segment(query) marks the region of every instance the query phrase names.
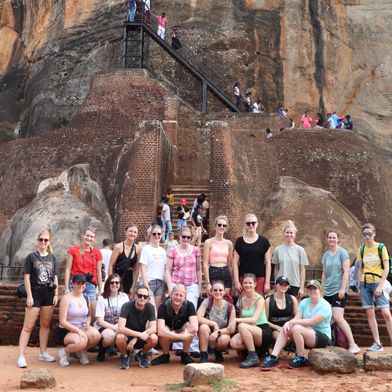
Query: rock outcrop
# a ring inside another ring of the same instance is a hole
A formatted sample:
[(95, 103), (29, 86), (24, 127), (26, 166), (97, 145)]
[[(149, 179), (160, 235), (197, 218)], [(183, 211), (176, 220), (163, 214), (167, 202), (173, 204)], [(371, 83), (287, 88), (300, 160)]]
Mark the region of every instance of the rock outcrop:
[[(352, 114), (358, 131), (391, 150), (390, 132), (392, 120), (392, 109), (390, 40), (392, 0), (375, 0), (370, 3), (365, 0), (302, 0), (295, 2), (284, 0), (247, 0), (243, 2), (220, 1), (218, 8), (215, 0), (183, 0), (180, 8), (175, 0), (157, 0), (153, 2), (153, 13), (166, 11), (171, 24), (180, 24), (183, 31), (182, 42), (205, 64), (210, 64), (215, 77), (226, 84), (230, 90), (236, 79), (241, 81), (243, 92), (251, 90), (253, 99), (260, 98), (265, 108), (273, 110), (283, 102), (297, 122), (304, 109), (334, 111)], [(125, 18), (125, 9), (123, 0), (64, 2), (47, 1), (41, 4), (5, 0), (0, 6), (0, 40), (1, 44), (0, 55), (0, 133), (8, 135), (15, 130), (26, 136), (36, 135), (67, 124), (88, 92), (90, 77), (97, 72), (122, 66), (122, 23)], [(150, 68), (173, 88), (181, 96), (198, 106), (196, 95), (200, 87), (157, 47), (151, 44)]]
[(53, 232), (52, 245), (56, 258), (60, 264), (65, 260), (67, 250), (71, 245), (79, 243), (81, 231), (89, 225), (97, 227), (96, 243), (99, 247), (104, 238), (112, 238), (112, 220), (108, 211), (105, 198), (99, 185), (90, 178), (88, 165), (79, 164), (72, 167), (62, 173), (56, 178), (50, 178), (41, 182), (37, 195), (29, 204), (17, 212), (11, 220), (9, 227), (4, 230), (1, 238), (0, 257), (5, 265), (17, 266), (21, 264), (28, 253), (36, 249), (37, 235), (42, 228), (49, 227)]
[(310, 364), (315, 370), (326, 373), (331, 372), (335, 372), (344, 374), (347, 373), (351, 373), (355, 371), (357, 367), (357, 361), (355, 355), (344, 349), (339, 347), (329, 347), (321, 349), (314, 349), (310, 350), (308, 359)]
[(390, 371), (392, 367), (392, 354), (389, 352), (365, 352), (363, 356), (363, 361), (364, 367), (366, 371), (383, 370)]
[(210, 363), (193, 363), (185, 366), (183, 374), (185, 384), (188, 386), (203, 385), (213, 383), (211, 382), (222, 380), (224, 376), (224, 366), (220, 364)]
[(27, 370), (23, 372), (21, 379), (20, 385), (21, 389), (29, 389), (33, 388), (40, 389), (50, 389), (56, 387), (56, 381), (52, 374), (47, 369), (43, 368), (34, 368), (36, 369)]

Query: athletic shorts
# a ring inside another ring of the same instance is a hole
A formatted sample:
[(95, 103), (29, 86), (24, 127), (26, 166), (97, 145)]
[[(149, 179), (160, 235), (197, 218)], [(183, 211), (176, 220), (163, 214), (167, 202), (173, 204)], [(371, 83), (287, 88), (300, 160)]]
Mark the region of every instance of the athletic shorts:
[(288, 288), (287, 293), (296, 297), (297, 297), (300, 289), (300, 287), (294, 286), (289, 286), (289, 290)]
[(148, 283), (150, 290), (150, 295), (154, 296), (154, 297), (163, 295), (164, 291), (164, 281), (159, 279), (154, 279), (148, 282)]
[(46, 285), (32, 285), (31, 287), (33, 299), (34, 299), (33, 307), (37, 307), (38, 308), (46, 306), (52, 306), (53, 304), (54, 292), (54, 288), (50, 288)]
[(211, 285), (213, 281), (217, 281), (218, 280), (223, 281), (225, 289), (226, 288), (231, 288), (232, 286), (232, 281), (230, 273), (228, 266), (220, 267), (209, 266), (209, 277)]
[(338, 293), (335, 294), (331, 296), (324, 296), (324, 299), (328, 302), (329, 302), (332, 308), (335, 307), (345, 308), (346, 303), (348, 295), (345, 292), (345, 297), (342, 299), (339, 298)]
[(312, 348), (324, 348), (331, 344), (331, 341), (327, 335), (321, 332), (315, 330), (315, 347)]
[(65, 346), (64, 345), (64, 339), (65, 337), (70, 331), (66, 329), (59, 326), (56, 326), (55, 333), (55, 341), (57, 345)]

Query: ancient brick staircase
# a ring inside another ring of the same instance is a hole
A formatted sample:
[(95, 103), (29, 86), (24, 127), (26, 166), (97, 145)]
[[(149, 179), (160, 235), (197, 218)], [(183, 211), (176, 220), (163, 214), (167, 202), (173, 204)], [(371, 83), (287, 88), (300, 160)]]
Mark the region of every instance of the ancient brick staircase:
[(172, 221), (173, 231), (177, 233), (177, 206), (179, 205), (182, 198), (186, 198), (188, 207), (190, 212), (194, 201), (197, 196), (202, 193), (206, 194), (208, 202), (210, 195), (210, 191), (209, 187), (205, 186), (193, 185), (172, 185), (171, 188), (174, 195), (174, 202), (175, 204), (172, 213)]
[[(15, 294), (16, 290), (16, 284), (8, 283), (0, 283), (0, 301), (1, 305), (0, 312), (0, 345), (10, 344), (17, 345), (20, 331), (23, 326), (25, 299), (17, 299)], [(346, 311), (346, 319), (349, 323), (352, 329), (356, 342), (361, 346), (366, 346), (370, 344), (372, 340), (365, 313), (361, 307), (359, 298), (357, 294), (350, 294)], [(381, 339), (385, 347), (390, 345), (387, 331), (381, 313), (376, 311)], [(38, 345), (38, 328), (34, 328), (30, 341), (30, 345)], [(51, 325), (51, 330), (53, 331), (58, 321), (58, 307), (57, 305)], [(51, 332), (49, 344), (52, 346), (54, 345), (54, 336)], [(16, 305), (11, 315), (11, 319), (9, 319), (10, 313), (16, 303)]]

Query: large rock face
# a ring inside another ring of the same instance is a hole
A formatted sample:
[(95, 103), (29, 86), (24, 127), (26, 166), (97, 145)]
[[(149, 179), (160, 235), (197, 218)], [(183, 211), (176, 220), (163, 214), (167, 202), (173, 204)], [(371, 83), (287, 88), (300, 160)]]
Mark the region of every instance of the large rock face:
[(26, 255), (36, 249), (37, 235), (42, 228), (50, 227), (53, 236), (52, 245), (56, 257), (61, 264), (65, 259), (67, 250), (71, 245), (78, 244), (81, 240), (80, 235), (82, 230), (89, 225), (97, 228), (96, 244), (99, 248), (104, 238), (112, 238), (112, 222), (102, 190), (97, 183), (90, 178), (89, 174), (88, 165), (76, 165), (65, 171), (58, 177), (45, 180), (40, 184), (37, 195), (27, 206), (18, 211), (12, 219), (8, 228), (3, 231), (0, 248), (0, 258), (5, 265), (17, 266), (21, 264)]
[[(370, 3), (366, 0), (300, 0), (295, 2), (287, 0), (246, 0), (242, 2), (222, 0), (217, 8), (215, 0), (183, 0), (180, 7), (177, 0), (157, 0), (152, 3), (155, 14), (165, 10), (171, 23), (180, 24), (183, 30), (183, 41), (203, 63), (213, 64), (212, 69), (217, 79), (226, 81), (230, 89), (235, 80), (240, 80), (243, 88), (252, 92), (252, 98), (260, 97), (265, 108), (274, 109), (283, 102), (296, 119), (307, 108), (314, 112), (320, 109), (350, 112), (354, 117), (358, 130), (391, 150), (390, 132), (392, 120), (390, 33), (392, 21), (392, 0), (375, 0)], [(20, 130), (23, 135), (34, 135), (68, 123), (88, 92), (90, 76), (98, 71), (121, 66), (122, 28), (125, 13), (124, 0), (73, 1), (36, 3), (5, 0), (0, 6), (0, 83), (0, 135), (8, 135), (14, 130)], [(152, 47), (150, 68), (173, 86), (176, 92), (198, 106), (196, 95), (200, 87), (161, 51)]]

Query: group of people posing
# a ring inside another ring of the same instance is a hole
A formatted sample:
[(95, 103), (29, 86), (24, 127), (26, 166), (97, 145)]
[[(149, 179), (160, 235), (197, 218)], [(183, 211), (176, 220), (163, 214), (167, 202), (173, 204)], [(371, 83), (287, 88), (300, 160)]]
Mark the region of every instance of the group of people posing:
[[(92, 226), (82, 232), (80, 244), (69, 248), (66, 261), (65, 280), (65, 291), (60, 303), (59, 322), (55, 332), (57, 344), (61, 346), (58, 354), (60, 366), (68, 366), (73, 355), (84, 365), (89, 363), (87, 350), (98, 345), (97, 361), (104, 361), (108, 353), (120, 352), (120, 369), (127, 369), (135, 361), (143, 368), (170, 362), (170, 345), (180, 355), (182, 364), (193, 363), (197, 357), (202, 362), (207, 362), (212, 354), (218, 362), (223, 360), (223, 351), (233, 348), (243, 357), (240, 368), (260, 367), (261, 371), (279, 367), (279, 354), (286, 346), (296, 353), (287, 366), (294, 369), (307, 366), (306, 348), (325, 347), (331, 343), (331, 321), (335, 321), (347, 337), (350, 351), (355, 354), (360, 351), (354, 340), (350, 327), (344, 318), (344, 309), (348, 294), (350, 262), (348, 252), (339, 245), (339, 236), (336, 230), (328, 231), (326, 240), (328, 248), (322, 259), (323, 270), (321, 282), (314, 280), (305, 283), (305, 269), (309, 262), (304, 248), (295, 243), (297, 229), (291, 220), (283, 226), (283, 243), (272, 251), (268, 239), (257, 233), (258, 221), (254, 214), (247, 214), (244, 221), (244, 234), (233, 243), (224, 237), (229, 225), (227, 216), (217, 216), (214, 225), (215, 235), (205, 241), (202, 253), (198, 245), (191, 245), (192, 231), (186, 226), (181, 229), (178, 244), (166, 250), (161, 246), (162, 227), (156, 224), (150, 228), (148, 242), (144, 244), (137, 243), (138, 229), (133, 223), (126, 228), (124, 241), (115, 245), (111, 256), (106, 281), (102, 276), (102, 256), (100, 250), (93, 247), (96, 232)], [(58, 302), (58, 267), (51, 248), (51, 233), (46, 228), (37, 235), (37, 250), (26, 257), (24, 268), (24, 278), (27, 294), (25, 320), (20, 336), (18, 366), (26, 367), (25, 351), (38, 315), (40, 315), (40, 361), (52, 362), (57, 360), (46, 351), (53, 308)], [(375, 227), (369, 223), (362, 226), (363, 244), (358, 252), (360, 292), (363, 307), (366, 311), (374, 342), (366, 349), (370, 351), (382, 351), (374, 308), (380, 308), (392, 342), (392, 321), (385, 287), (389, 270), (389, 257), (386, 247), (375, 242)], [(208, 298), (201, 299), (202, 271)], [(275, 267), (275, 289), (270, 288), (272, 263)], [(158, 342), (162, 353), (150, 361)], [(266, 357), (261, 365), (259, 357)]]

